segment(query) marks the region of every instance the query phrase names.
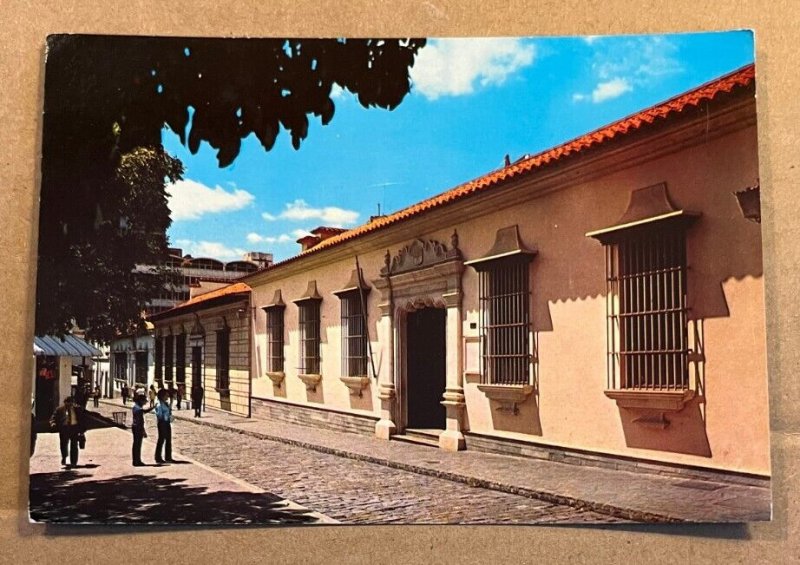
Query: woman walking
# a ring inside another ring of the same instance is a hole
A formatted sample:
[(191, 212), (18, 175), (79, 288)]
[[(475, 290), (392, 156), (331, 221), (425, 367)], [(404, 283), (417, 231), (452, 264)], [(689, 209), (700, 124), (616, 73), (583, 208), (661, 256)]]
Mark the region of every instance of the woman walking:
[[(172, 412), (168, 402), (168, 393), (164, 388), (158, 391), (158, 404), (155, 409), (157, 421), (158, 436), (156, 446), (155, 459), (156, 463), (173, 462), (171, 448), (171, 423), (173, 419)], [(164, 456), (162, 459), (162, 447)]]

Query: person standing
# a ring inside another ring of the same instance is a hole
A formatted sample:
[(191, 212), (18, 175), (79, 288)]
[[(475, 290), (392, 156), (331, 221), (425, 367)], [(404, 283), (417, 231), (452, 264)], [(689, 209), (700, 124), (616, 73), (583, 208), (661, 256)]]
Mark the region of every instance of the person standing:
[(147, 437), (145, 426), (144, 414), (153, 410), (153, 406), (147, 409), (142, 408), (146, 400), (144, 395), (139, 395), (134, 398), (134, 403), (132, 409), (132, 431), (133, 435), (132, 456), (132, 462), (133, 466), (144, 466), (141, 457), (141, 450), (143, 438)]
[(96, 385), (95, 387), (92, 395), (93, 399), (93, 405), (95, 408), (99, 407), (99, 400), (101, 395), (101, 391), (99, 385)]
[(193, 385), (192, 390), (192, 397), (191, 399), (195, 414), (193, 415), (196, 417), (201, 417), (201, 412), (203, 399), (203, 395), (204, 391), (201, 385), (198, 383)]
[[(50, 418), (50, 426), (58, 431), (60, 441), (61, 465), (66, 466), (68, 468), (74, 467), (78, 464), (79, 450), (79, 438), (85, 431), (84, 417), (82, 409), (74, 403), (73, 397), (69, 396), (64, 399), (63, 405), (58, 407)], [(66, 464), (66, 459), (69, 454), (70, 464)]]
[(128, 387), (126, 383), (123, 383), (121, 390), (121, 394), (124, 406), (125, 404), (126, 406), (129, 393), (129, 391)]
[(154, 408), (155, 404), (156, 397), (157, 395), (155, 387), (153, 384), (151, 384), (148, 393), (150, 408)]
[(182, 401), (185, 395), (185, 386), (180, 382), (177, 387), (176, 392), (177, 410), (181, 410)]
[[(157, 421), (158, 436), (156, 446), (155, 459), (156, 463), (173, 462), (171, 450), (171, 423), (173, 418), (171, 409), (168, 402), (168, 393), (163, 389), (158, 392), (158, 403), (155, 410)], [(164, 456), (162, 459), (162, 447)]]

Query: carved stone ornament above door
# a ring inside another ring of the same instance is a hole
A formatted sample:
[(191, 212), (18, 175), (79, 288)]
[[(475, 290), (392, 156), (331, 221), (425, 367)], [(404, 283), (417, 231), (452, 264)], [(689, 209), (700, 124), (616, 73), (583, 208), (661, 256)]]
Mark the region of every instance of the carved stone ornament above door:
[(458, 234), (454, 231), (451, 237), (451, 245), (450, 250), (445, 244), (435, 240), (416, 239), (401, 249), (393, 258), (387, 253), (385, 264), (381, 271), (381, 276), (393, 275), (416, 270), (456, 259), (461, 259), (462, 255), (458, 245)]

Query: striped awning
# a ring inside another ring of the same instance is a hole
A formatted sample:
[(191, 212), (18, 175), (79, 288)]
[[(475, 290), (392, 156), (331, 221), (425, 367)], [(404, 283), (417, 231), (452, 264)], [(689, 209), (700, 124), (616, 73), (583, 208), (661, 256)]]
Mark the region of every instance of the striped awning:
[(93, 357), (102, 356), (102, 352), (96, 348), (79, 338), (72, 335), (66, 335), (62, 338), (47, 335), (49, 336), (34, 337), (33, 349), (34, 355), (43, 356)]

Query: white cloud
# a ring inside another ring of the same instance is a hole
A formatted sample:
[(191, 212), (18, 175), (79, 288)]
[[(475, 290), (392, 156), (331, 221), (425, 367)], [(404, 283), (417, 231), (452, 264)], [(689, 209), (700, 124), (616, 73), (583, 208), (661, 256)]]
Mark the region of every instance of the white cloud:
[(245, 250), (238, 248), (231, 248), (219, 242), (201, 241), (197, 241), (183, 239), (175, 241), (175, 244), (182, 249), (185, 254), (189, 254), (195, 257), (206, 257), (224, 260), (240, 259), (244, 255)]
[(596, 104), (616, 97), (639, 88), (645, 88), (664, 77), (681, 72), (683, 68), (677, 57), (678, 46), (665, 36), (649, 36), (616, 38), (612, 41), (597, 41), (598, 36), (588, 36), (582, 39), (594, 50), (591, 68), (595, 86), (591, 94), (576, 93), (571, 96), (574, 103), (591, 99)]
[(249, 243), (257, 244), (258, 243), (265, 243), (269, 244), (282, 243), (293, 241), (291, 237), (286, 234), (282, 234), (278, 236), (263, 236), (253, 232), (247, 234), (246, 238)]
[(178, 181), (166, 188), (169, 194), (169, 205), (173, 221), (190, 220), (195, 220), (205, 215), (239, 210), (251, 204), (255, 199), (254, 195), (242, 189), (235, 189), (228, 191), (219, 186), (211, 188), (196, 181), (187, 179)]
[(333, 83), (332, 86), (330, 96), (333, 99), (344, 99), (346, 92), (338, 83)]
[(474, 92), (476, 82), (482, 86), (501, 85), (510, 76), (522, 68), (531, 65), (536, 53), (534, 45), (517, 38), (477, 38), (475, 39), (447, 39), (431, 40), (418, 54), (410, 73), (415, 90), (430, 100), (434, 100), (441, 96), (454, 96), (470, 94)]
[(596, 88), (593, 91), (591, 96), (593, 103), (598, 103), (615, 98), (633, 89), (626, 79), (617, 78), (609, 81), (598, 84)]
[(312, 219), (317, 219), (326, 225), (334, 227), (341, 227), (354, 224), (358, 220), (359, 214), (358, 212), (331, 206), (318, 208), (311, 207), (303, 199), (298, 199), (294, 201), (286, 204), (286, 208), (277, 216), (266, 212), (262, 214), (262, 218), (268, 221), (274, 221), (279, 219), (283, 219), (293, 221), (306, 221)]
[(313, 235), (308, 231), (301, 229), (296, 229), (292, 231), (292, 235), (295, 239), (296, 240), (309, 235)]

